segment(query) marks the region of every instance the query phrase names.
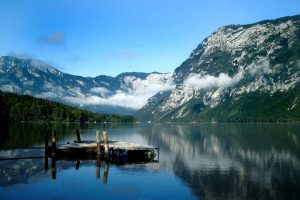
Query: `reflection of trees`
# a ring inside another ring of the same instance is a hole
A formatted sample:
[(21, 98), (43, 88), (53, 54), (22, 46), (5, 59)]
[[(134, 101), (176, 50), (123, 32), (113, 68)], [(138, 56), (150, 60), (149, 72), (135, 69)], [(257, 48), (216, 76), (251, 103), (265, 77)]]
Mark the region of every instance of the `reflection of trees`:
[(235, 199), (296, 199), (300, 197), (300, 192), (296, 189), (300, 182), (300, 168), (299, 155), (300, 136), (297, 132), (300, 126), (296, 124), (180, 124), (155, 124), (150, 131), (144, 134), (149, 139), (151, 144), (159, 144), (165, 154), (161, 157), (160, 164), (169, 163), (176, 175), (187, 183), (199, 197), (203, 197), (207, 199), (222, 199), (226, 198)]
[(97, 129), (107, 129), (105, 128), (116, 129), (123, 127), (132, 128), (134, 124), (130, 123), (120, 124), (121, 123), (111, 124), (90, 124), (68, 123), (21, 123), (17, 124), (0, 124), (0, 149), (16, 148), (25, 147), (30, 147), (38, 145), (40, 146), (44, 144), (45, 131), (46, 129), (50, 130), (56, 130), (58, 138), (58, 140), (62, 140), (68, 138), (74, 139), (75, 133), (75, 129), (77, 128), (81, 130), (87, 130), (92, 129), (93, 131)]

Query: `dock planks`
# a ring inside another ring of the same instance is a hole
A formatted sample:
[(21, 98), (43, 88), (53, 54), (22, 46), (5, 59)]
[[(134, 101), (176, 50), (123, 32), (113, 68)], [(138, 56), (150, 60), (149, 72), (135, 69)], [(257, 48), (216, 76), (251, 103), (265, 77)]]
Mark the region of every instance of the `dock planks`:
[(77, 140), (72, 143), (62, 144), (56, 144), (56, 135), (55, 131), (52, 131), (52, 144), (48, 145), (47, 137), (45, 140), (45, 157), (50, 157), (58, 159), (63, 157), (64, 158), (70, 158), (74, 159), (79, 158), (98, 156), (102, 159), (110, 160), (115, 159), (120, 159), (126, 162), (136, 162), (153, 161), (156, 157), (159, 161), (159, 148), (151, 146), (121, 141), (109, 141), (107, 131), (103, 131), (103, 141), (100, 140), (100, 131), (96, 131), (96, 139), (88, 141), (82, 140), (81, 139), (79, 130), (76, 131)]
[[(75, 142), (73, 143), (56, 145), (57, 152), (58, 151), (69, 152), (71, 152), (75, 150), (84, 150), (94, 152), (96, 152), (97, 143), (94, 141), (85, 141), (81, 142)], [(108, 141), (109, 147), (110, 150), (114, 150), (133, 151), (143, 151), (157, 149), (156, 147), (146, 145), (142, 145), (133, 143), (118, 141)], [(103, 141), (101, 141), (101, 146), (103, 146)]]

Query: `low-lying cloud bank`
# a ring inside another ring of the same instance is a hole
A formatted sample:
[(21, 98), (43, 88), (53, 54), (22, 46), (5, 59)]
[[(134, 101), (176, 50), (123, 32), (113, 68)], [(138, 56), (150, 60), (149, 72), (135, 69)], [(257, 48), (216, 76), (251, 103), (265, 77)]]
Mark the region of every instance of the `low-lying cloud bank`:
[(192, 75), (184, 81), (184, 86), (189, 87), (197, 88), (198, 89), (214, 88), (225, 87), (223, 88), (229, 87), (234, 85), (240, 81), (242, 77), (242, 75), (238, 73), (234, 77), (230, 77), (230, 76), (224, 73), (220, 73), (219, 76), (215, 77), (217, 76), (206, 75), (202, 77), (199, 75)]
[[(63, 97), (63, 99), (74, 104), (85, 105), (98, 105), (117, 106), (135, 110), (137, 110), (143, 107), (147, 102), (149, 98), (156, 94), (160, 92), (171, 90), (175, 88), (175, 85), (171, 84), (152, 84), (148, 86), (150, 87), (143, 87), (139, 88), (136, 90), (132, 90), (131, 92), (127, 92), (120, 90), (119, 90), (114, 94), (106, 97), (102, 96), (102, 97), (94, 95), (86, 97)], [(95, 89), (94, 87), (93, 92), (104, 92), (109, 92), (101, 88), (100, 88)]]
[(91, 88), (90, 91), (94, 93), (99, 93), (104, 96), (108, 95), (110, 92), (109, 90), (104, 87), (93, 87), (95, 88)]
[(88, 105), (115, 106), (121, 107), (134, 110), (137, 110), (141, 108), (146, 105), (149, 98), (160, 92), (168, 91), (174, 89), (175, 85), (171, 82), (162, 83), (158, 81), (156, 83), (155, 81), (149, 84), (144, 84), (139, 82), (135, 83), (134, 87), (129, 89), (129, 91), (120, 90), (114, 91), (110, 91), (104, 87), (99, 87), (91, 88), (90, 91), (91, 92), (89, 96), (65, 96), (63, 91), (52, 91), (52, 89), (57, 89), (57, 87), (50, 83), (46, 84), (44, 87), (46, 91), (42, 93), (35, 95), (40, 98), (53, 99), (59, 99), (65, 102), (70, 103), (77, 105), (88, 106)]
[(252, 63), (248, 66), (245, 68), (244, 72), (239, 72), (232, 77), (225, 73), (221, 73), (217, 76), (207, 75), (202, 76), (198, 74), (192, 74), (184, 81), (183, 85), (186, 87), (190, 87), (198, 89), (214, 88), (218, 88), (222, 87), (225, 88), (233, 86), (240, 82), (244, 77), (247, 74), (254, 76), (260, 74), (268, 74), (272, 73), (269, 60), (265, 58), (262, 58), (257, 61)]

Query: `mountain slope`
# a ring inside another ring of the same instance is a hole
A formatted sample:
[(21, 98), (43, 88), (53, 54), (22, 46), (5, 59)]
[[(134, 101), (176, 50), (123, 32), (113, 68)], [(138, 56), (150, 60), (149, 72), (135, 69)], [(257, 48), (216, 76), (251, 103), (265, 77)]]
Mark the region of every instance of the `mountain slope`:
[(300, 94), (299, 88), (300, 76), (300, 15), (288, 17), (273, 20), (269, 20), (247, 25), (230, 25), (221, 28), (205, 39), (191, 54), (189, 58), (176, 68), (173, 77), (177, 87), (171, 91), (156, 95), (148, 100), (147, 105), (137, 112), (136, 116), (143, 120), (166, 121), (256, 121), (300, 120), (300, 108), (299, 104)]
[(155, 72), (151, 73), (123, 73), (115, 77), (101, 75), (94, 78), (90, 77), (86, 77), (76, 76), (64, 73), (47, 64), (34, 59), (22, 59), (14, 57), (4, 56), (0, 58), (0, 90), (4, 91), (13, 92), (19, 94), (27, 94), (32, 96), (54, 100), (66, 104), (83, 108), (94, 111), (108, 113), (118, 113), (125, 114), (132, 113), (133, 111), (142, 107), (147, 103), (147, 99), (158, 92), (168, 90), (174, 88), (171, 77), (172, 73), (159, 73)]

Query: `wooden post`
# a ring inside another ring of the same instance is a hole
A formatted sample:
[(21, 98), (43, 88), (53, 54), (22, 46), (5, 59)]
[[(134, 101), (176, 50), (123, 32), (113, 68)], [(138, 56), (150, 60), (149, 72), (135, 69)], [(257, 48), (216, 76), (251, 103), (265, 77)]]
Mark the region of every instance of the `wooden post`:
[(108, 138), (107, 131), (103, 131), (104, 145), (104, 154), (106, 158), (109, 158), (109, 151)]
[(100, 131), (96, 131), (96, 145), (97, 143), (96, 151), (97, 155), (101, 155), (101, 150), (100, 135)]
[(45, 130), (45, 154), (44, 165), (44, 169), (47, 170), (48, 170), (48, 149), (49, 139), (48, 130)]
[(49, 139), (48, 130), (45, 130), (45, 152), (47, 148), (49, 143)]
[(96, 166), (96, 179), (100, 179), (100, 175), (101, 161), (101, 156), (99, 155), (95, 156), (97, 157)]
[(107, 184), (108, 176), (109, 167), (109, 163), (107, 160), (105, 163), (104, 172), (103, 183), (106, 184)]
[(83, 142), (81, 140), (80, 133), (79, 129), (76, 129), (77, 142), (79, 143)]
[(56, 151), (56, 131), (52, 131), (52, 149), (51, 147), (52, 151), (52, 157), (55, 157)]

